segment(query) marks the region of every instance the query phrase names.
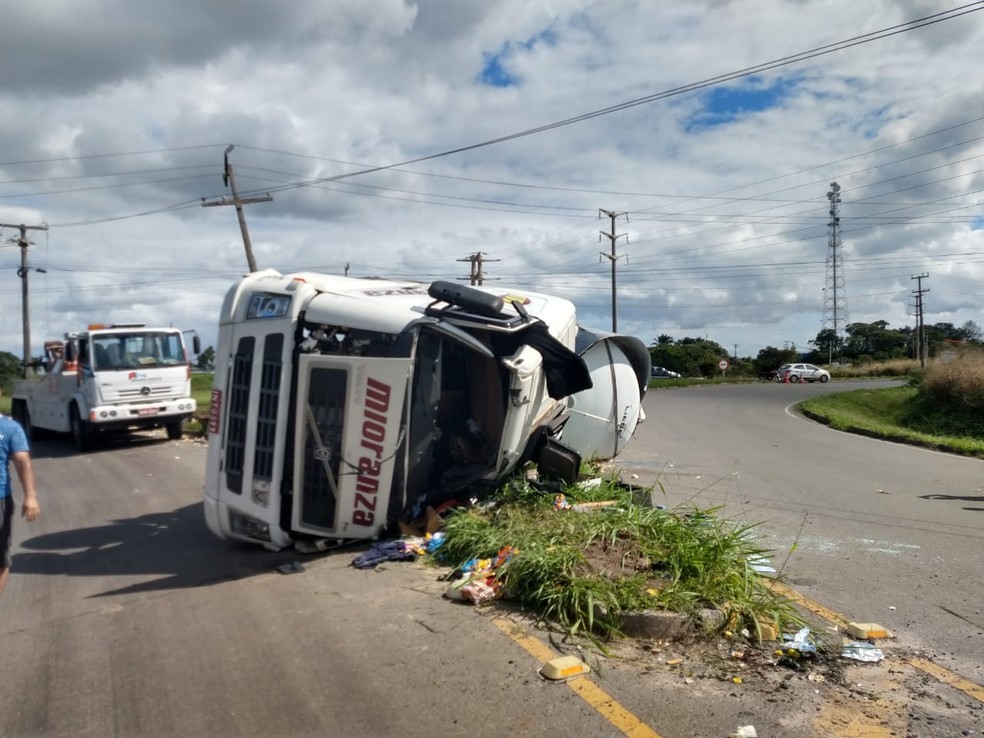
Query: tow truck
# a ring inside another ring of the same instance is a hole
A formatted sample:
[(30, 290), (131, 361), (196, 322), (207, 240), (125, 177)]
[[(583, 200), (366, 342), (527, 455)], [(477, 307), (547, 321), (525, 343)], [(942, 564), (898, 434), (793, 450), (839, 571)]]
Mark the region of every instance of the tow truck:
[[(66, 333), (64, 339), (45, 341), (43, 359), (32, 374), (12, 385), (11, 414), (25, 429), (29, 437), (37, 439), (48, 433), (70, 433), (79, 451), (87, 451), (97, 444), (102, 433), (164, 427), (170, 439), (181, 438), (183, 422), (192, 417), (196, 408), (190, 382), (191, 366), (182, 331), (175, 328), (153, 328), (140, 324), (90, 324), (85, 331)], [(197, 333), (193, 338), (194, 352), (200, 351)]]

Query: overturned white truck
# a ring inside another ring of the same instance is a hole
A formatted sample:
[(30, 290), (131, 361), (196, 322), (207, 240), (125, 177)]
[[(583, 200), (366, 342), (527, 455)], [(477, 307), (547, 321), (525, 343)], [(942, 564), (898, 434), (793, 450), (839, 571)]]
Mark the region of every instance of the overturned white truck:
[(430, 505), (480, 496), (527, 462), (538, 463), (542, 472), (573, 481), (581, 460), (613, 458), (621, 451), (644, 416), (641, 406), (650, 375), (650, 355), (637, 338), (586, 331), (577, 325), (574, 305), (565, 299), (526, 292), (436, 282), (432, 284), (265, 270), (245, 276), (228, 291), (221, 312), (208, 433), (209, 442), (204, 503), (207, 525), (219, 537), (255, 542), (274, 550), (319, 539), (349, 540), (378, 537)]

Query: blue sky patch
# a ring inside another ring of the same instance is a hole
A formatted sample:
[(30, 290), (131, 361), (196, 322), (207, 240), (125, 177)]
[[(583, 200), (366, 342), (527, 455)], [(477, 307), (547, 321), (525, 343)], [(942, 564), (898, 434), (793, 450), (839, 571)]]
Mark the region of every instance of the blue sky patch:
[(483, 52), (483, 66), (478, 76), (478, 81), (486, 85), (497, 87), (510, 87), (519, 86), (522, 79), (508, 70), (509, 61), (518, 54), (531, 51), (539, 45), (555, 46), (557, 38), (556, 33), (549, 28), (535, 35), (524, 41), (506, 41), (496, 52)]
[(971, 221), (971, 230), (984, 230), (984, 216), (974, 216)]
[(773, 81), (767, 85), (761, 76), (753, 76), (746, 79), (738, 86), (723, 86), (715, 87), (702, 94), (703, 109), (692, 117), (685, 129), (689, 131), (712, 127), (732, 122), (749, 115), (781, 106), (785, 100), (792, 96), (797, 86), (802, 81), (799, 77), (781, 78)]

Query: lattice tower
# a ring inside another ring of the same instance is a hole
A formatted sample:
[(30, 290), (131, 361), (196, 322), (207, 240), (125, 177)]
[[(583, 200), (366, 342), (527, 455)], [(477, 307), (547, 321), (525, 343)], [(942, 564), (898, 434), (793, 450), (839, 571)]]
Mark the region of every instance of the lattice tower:
[(826, 263), (826, 278), (824, 290), (822, 329), (832, 329), (837, 338), (841, 338), (847, 322), (847, 301), (840, 230), (839, 206), (841, 202), (840, 187), (836, 182), (832, 182), (827, 196), (830, 204), (828, 229), (829, 233)]

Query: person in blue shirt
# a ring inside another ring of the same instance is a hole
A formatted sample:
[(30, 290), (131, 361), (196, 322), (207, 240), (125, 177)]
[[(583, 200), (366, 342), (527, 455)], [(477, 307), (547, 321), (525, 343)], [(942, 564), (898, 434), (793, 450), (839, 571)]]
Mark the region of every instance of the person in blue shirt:
[(33, 521), (38, 518), (40, 511), (36, 496), (35, 481), (27, 438), (21, 425), (8, 416), (0, 415), (0, 595), (5, 588), (11, 564), (11, 546), (13, 513), (16, 505), (13, 499), (9, 467), (11, 460), (16, 469), (23, 492), (21, 516), (28, 521)]

